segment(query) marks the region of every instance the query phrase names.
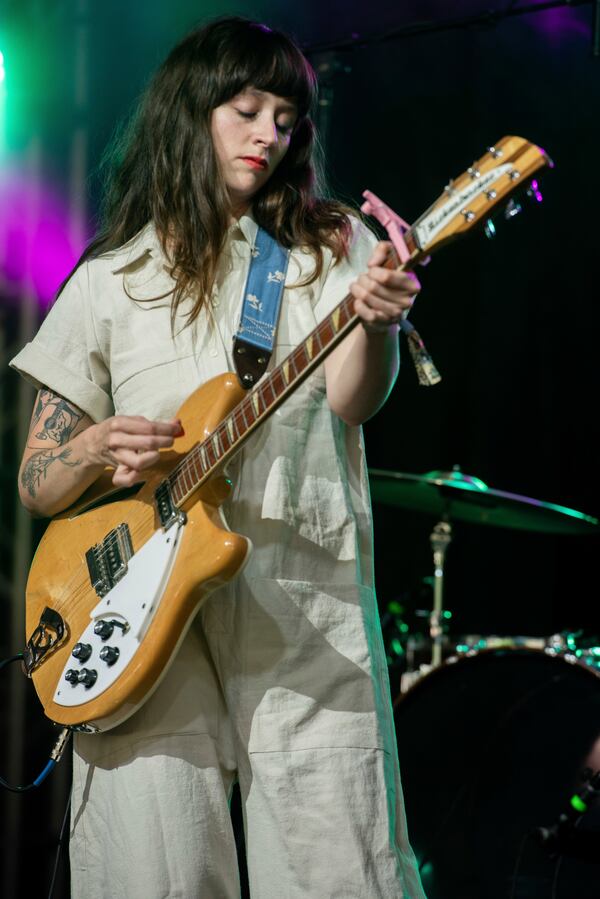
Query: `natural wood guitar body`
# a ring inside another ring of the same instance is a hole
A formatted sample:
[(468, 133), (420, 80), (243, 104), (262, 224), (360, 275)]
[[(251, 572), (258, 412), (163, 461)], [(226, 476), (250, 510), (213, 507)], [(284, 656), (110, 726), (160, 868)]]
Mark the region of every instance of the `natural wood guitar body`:
[(178, 412), (186, 434), (176, 440), (172, 450), (162, 452), (160, 465), (150, 471), (148, 479), (134, 497), (93, 507), (104, 496), (115, 491), (107, 474), (75, 504), (50, 523), (37, 551), (26, 588), (26, 630), (28, 638), (37, 626), (44, 608), (49, 606), (59, 612), (65, 623), (66, 632), (61, 644), (48, 653), (31, 676), (47, 717), (63, 725), (90, 724), (103, 731), (128, 718), (159, 683), (200, 604), (215, 588), (233, 578), (244, 564), (249, 548), (247, 539), (228, 530), (218, 509), (230, 491), (226, 477), (217, 474), (199, 488), (186, 511), (187, 519), (176, 560), (161, 602), (137, 653), (114, 686), (90, 702), (69, 709), (53, 701), (55, 690), (75, 645), (90, 622), (90, 613), (100, 600), (90, 581), (85, 555), (87, 550), (119, 524), (126, 522), (130, 528), (135, 553), (160, 526), (154, 502), (154, 490), (193, 445), (207, 437), (244, 394), (234, 375), (226, 374), (212, 380), (192, 394)]
[[(173, 450), (162, 453), (160, 462), (136, 496), (94, 505), (112, 489), (107, 475), (50, 525), (34, 559), (27, 587), (27, 640), (25, 662), (48, 717), (63, 725), (92, 725), (99, 730), (109, 729), (127, 718), (150, 695), (168, 666), (199, 604), (215, 587), (232, 579), (243, 566), (251, 546), (245, 537), (228, 531), (218, 510), (230, 490), (222, 469), (248, 438), (324, 360), (359, 322), (350, 294), (287, 356), (246, 393), (231, 372), (217, 377), (193, 393), (179, 411), (186, 435), (176, 440)], [(440, 196), (406, 232), (403, 221), (376, 196), (366, 191), (363, 209), (384, 224), (405, 270), (427, 260), (438, 248), (488, 220), (518, 189), (537, 195), (537, 181), (527, 182), (541, 168), (553, 165), (544, 150), (518, 136), (503, 137), (456, 179), (450, 181)], [(94, 635), (90, 617), (109, 617), (124, 594), (132, 622), (117, 625), (123, 638), (116, 660), (108, 661), (98, 652), (102, 674), (90, 685), (79, 656), (68, 667), (73, 650), (85, 631), (84, 640), (105, 640)], [(103, 565), (115, 546), (121, 547), (122, 523), (132, 537), (124, 551), (131, 570), (100, 592), (94, 588), (87, 552), (99, 545), (98, 558)], [(418, 370), (426, 372), (432, 367), (418, 333), (405, 322)], [(187, 514), (187, 524), (172, 526), (163, 502), (155, 502), (155, 491), (167, 485), (167, 512), (174, 517), (180, 509)], [(145, 612), (144, 597), (129, 605), (129, 585), (145, 584), (153, 598)], [(145, 567), (159, 571), (154, 583), (143, 576)], [(102, 665), (114, 665), (111, 686), (104, 686), (110, 679)], [(397, 264), (392, 253), (386, 264), (393, 268)], [(169, 546), (169, 527), (175, 535)]]

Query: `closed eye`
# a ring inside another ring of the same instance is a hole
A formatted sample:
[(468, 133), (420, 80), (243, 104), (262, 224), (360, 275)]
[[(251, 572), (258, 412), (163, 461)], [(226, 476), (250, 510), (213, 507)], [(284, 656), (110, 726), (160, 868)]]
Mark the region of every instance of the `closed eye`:
[(294, 126), (291, 124), (281, 124), (277, 123), (276, 125), (277, 129), (281, 134), (285, 135), (289, 135), (292, 131)]
[[(279, 133), (285, 136), (289, 135), (293, 130), (295, 124), (279, 123), (276, 122), (276, 127)], [(236, 108), (237, 114), (244, 119), (249, 120), (255, 119), (258, 115), (258, 111), (250, 112)]]

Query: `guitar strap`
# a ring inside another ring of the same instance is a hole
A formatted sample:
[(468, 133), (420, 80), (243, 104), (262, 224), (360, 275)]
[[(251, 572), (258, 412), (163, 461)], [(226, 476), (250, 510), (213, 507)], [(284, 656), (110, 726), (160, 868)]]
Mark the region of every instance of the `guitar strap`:
[[(233, 357), (239, 382), (244, 389), (251, 389), (265, 372), (272, 354), (281, 305), (290, 252), (281, 246), (268, 232), (259, 227), (254, 245), (251, 249), (251, 260), (244, 290), (240, 321), (233, 345)], [(419, 334), (411, 323), (404, 316), (399, 325), (406, 337), (410, 352), (421, 386), (431, 386), (437, 384), (441, 378)], [(394, 234), (386, 223), (401, 263), (406, 263), (409, 255), (400, 228)], [(382, 202), (370, 192), (365, 191), (368, 200), (383, 206)], [(363, 211), (371, 212), (371, 207), (366, 210), (367, 202), (363, 207)], [(407, 224), (393, 213), (402, 225)]]
[(266, 370), (273, 349), (289, 259), (290, 251), (284, 248), (270, 235), (263, 228), (259, 228), (254, 245), (251, 249), (251, 260), (244, 290), (240, 322), (234, 340), (233, 357), (239, 381), (244, 389), (251, 389)]

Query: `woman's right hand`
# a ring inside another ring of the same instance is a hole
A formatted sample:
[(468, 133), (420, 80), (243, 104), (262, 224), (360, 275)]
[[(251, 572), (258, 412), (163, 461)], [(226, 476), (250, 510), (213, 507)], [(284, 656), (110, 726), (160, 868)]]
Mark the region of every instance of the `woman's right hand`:
[(107, 466), (114, 468), (113, 482), (116, 487), (128, 487), (144, 479), (143, 471), (158, 463), (160, 449), (171, 447), (175, 438), (184, 435), (180, 420), (152, 421), (141, 416), (117, 415), (95, 424), (89, 415), (69, 400), (46, 387), (41, 387), (38, 393), (32, 414), (29, 433), (19, 472), (19, 494), (24, 506), (34, 515), (49, 517), (72, 505), (99, 476)]
[(113, 482), (115, 486), (122, 487), (130, 486), (143, 479), (143, 471), (157, 464), (159, 457), (159, 450), (173, 445), (174, 438), (182, 436), (184, 432), (180, 419), (173, 419), (169, 421), (154, 421), (141, 416), (117, 415), (85, 429), (80, 437), (87, 460), (92, 464), (114, 467)]

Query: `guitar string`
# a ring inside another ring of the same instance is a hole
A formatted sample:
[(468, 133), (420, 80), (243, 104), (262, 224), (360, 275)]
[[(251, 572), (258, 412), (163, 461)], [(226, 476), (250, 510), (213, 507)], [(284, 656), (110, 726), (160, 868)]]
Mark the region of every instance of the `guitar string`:
[[(229, 445), (225, 450), (221, 450), (221, 456), (231, 451), (235, 444), (243, 440), (258, 418), (268, 412), (285, 391), (312, 361), (307, 350), (309, 340), (317, 338), (320, 350), (326, 349), (338, 333), (332, 321), (333, 315), (338, 310), (342, 313), (347, 312), (346, 305), (348, 296), (331, 312), (288, 357), (274, 369), (261, 388), (270, 387), (274, 398), (269, 402), (263, 393), (254, 395), (259, 402), (261, 398), (265, 406), (264, 410), (256, 416), (249, 394), (231, 411), (210, 436), (190, 449), (184, 458), (165, 479), (173, 486), (180, 477), (184, 478), (189, 475), (192, 481), (192, 493), (195, 488), (194, 478), (198, 473), (192, 470), (199, 463), (203, 478), (217, 468), (220, 461), (214, 442), (215, 438), (221, 442), (221, 446), (226, 446), (222, 438), (226, 437)], [(58, 600), (55, 604), (59, 613), (69, 603), (75, 610), (79, 605), (81, 591), (87, 592), (91, 586), (89, 574), (81, 564), (70, 581), (65, 585)], [(119, 541), (119, 535), (109, 535), (107, 543), (100, 550), (99, 554), (104, 561), (108, 554)], [(412, 225), (406, 233), (416, 244), (415, 229), (436, 205), (437, 199)], [(129, 530), (130, 537), (137, 536), (143, 531), (153, 533), (149, 522), (141, 522)], [(231, 421), (238, 433), (237, 439), (231, 444), (227, 426), (227, 420)], [(295, 376), (291, 381), (286, 383), (283, 370), (286, 363), (294, 369)], [(283, 387), (280, 394), (275, 385), (275, 375), (280, 374)], [(301, 361), (301, 354), (305, 354), (307, 361), (298, 371), (294, 362)], [(202, 455), (203, 448), (209, 463), (208, 469), (204, 471)], [(323, 346), (321, 338), (326, 336), (324, 331), (331, 326), (331, 333)], [(209, 447), (211, 446), (216, 460), (210, 464)], [(84, 576), (78, 585), (74, 583), (82, 572)], [(246, 421), (246, 413), (249, 413), (250, 425)], [(240, 434), (240, 417), (244, 425)], [(505, 161), (511, 160), (515, 154), (511, 154)], [(71, 590), (70, 595), (65, 597), (66, 592)]]
[[(260, 416), (269, 412), (285, 392), (313, 361), (308, 350), (308, 344), (311, 339), (318, 344), (319, 352), (323, 352), (339, 333), (332, 321), (333, 313), (339, 309), (341, 314), (348, 312), (345, 307), (349, 298), (347, 297), (305, 338), (306, 339), (275, 368), (261, 387), (251, 395), (246, 395), (205, 440), (188, 451), (185, 457), (166, 478), (172, 485), (179, 476), (194, 475), (193, 469), (198, 461), (204, 477), (217, 467), (220, 462), (214, 443), (215, 438), (224, 446), (228, 443), (224, 451), (220, 451), (221, 456), (229, 453), (236, 443), (241, 442)], [(233, 421), (237, 435), (233, 445), (227, 429), (227, 420)], [(286, 381), (282, 370), (287, 363), (295, 373), (291, 381)], [(209, 467), (205, 472), (202, 458), (202, 449), (209, 461)], [(261, 400), (264, 407), (257, 415), (253, 403), (253, 396), (260, 408)], [(273, 395), (271, 401), (266, 397), (264, 391), (269, 387)], [(215, 456), (215, 463), (210, 463), (210, 448)], [(280, 389), (275, 383), (279, 375)], [(325, 333), (328, 329), (332, 332), (329, 337)], [(244, 427), (240, 430), (240, 416)], [(341, 328), (346, 323), (342, 321)], [(197, 485), (192, 485), (192, 491)], [(326, 338), (325, 344), (322, 338)]]
[[(194, 479), (198, 480), (197, 467), (202, 471), (201, 480), (217, 468), (223, 455), (229, 453), (248, 433), (261, 415), (268, 413), (286, 391), (312, 362), (308, 348), (309, 341), (315, 340), (321, 352), (329, 346), (347, 322), (343, 322), (336, 328), (332, 318), (338, 310), (341, 318), (349, 313), (348, 304), (350, 297), (346, 296), (336, 308), (321, 322), (314, 329), (295, 350), (274, 369), (254, 397), (260, 407), (261, 400), (265, 408), (257, 415), (250, 395), (245, 396), (202, 443), (198, 443), (189, 450), (184, 458), (164, 479), (172, 486), (188, 477), (192, 484), (192, 493), (196, 486)], [(65, 586), (56, 605), (59, 613), (69, 604), (74, 611), (79, 607), (82, 594), (87, 594), (91, 586), (88, 566), (80, 565), (79, 569)], [(115, 533), (106, 537), (98, 554), (103, 562), (119, 543), (119, 535)], [(128, 530), (131, 540), (139, 535), (141, 530), (153, 532), (146, 522)], [(286, 364), (293, 370), (294, 376), (289, 382), (283, 373)], [(237, 436), (232, 444), (227, 428), (228, 420)], [(407, 235), (414, 238), (413, 230), (426, 213), (407, 230)], [(271, 388), (272, 400), (268, 400), (265, 394), (265, 388)], [(206, 471), (202, 456), (203, 452), (209, 464)], [(76, 584), (80, 573), (84, 577)], [(226, 448), (218, 451), (217, 446)], [(209, 459), (214, 455), (214, 463)]]
[[(204, 442), (193, 447), (179, 465), (165, 478), (172, 486), (180, 476), (184, 478), (189, 474), (192, 482), (192, 493), (195, 488), (193, 467), (199, 461), (203, 477), (215, 470), (221, 460), (217, 454), (214, 442), (215, 436), (225, 448), (220, 457), (235, 447), (235, 443), (241, 442), (259, 416), (256, 415), (251, 396), (246, 395)], [(333, 316), (338, 309), (341, 317), (352, 313), (348, 308), (349, 297), (347, 296), (279, 366), (274, 369), (265, 385), (270, 387), (273, 397), (270, 402), (262, 393), (263, 409), (258, 415), (268, 413), (285, 392), (312, 362), (307, 346), (309, 339), (316, 340), (321, 352), (329, 346), (348, 321), (341, 321), (337, 329), (333, 322)], [(76, 572), (61, 594), (57, 611), (63, 611), (63, 602), (69, 604), (74, 612), (78, 609), (82, 599), (87, 597), (91, 584), (88, 570), (80, 565), (80, 571)], [(119, 535), (115, 533), (105, 538), (106, 543), (98, 553), (102, 561), (106, 561), (108, 555), (119, 542)], [(232, 444), (227, 433), (226, 420), (232, 418), (238, 433), (238, 439)], [(145, 528), (149, 540), (153, 532), (147, 521), (128, 531), (131, 538), (139, 536), (139, 528)], [(289, 381), (283, 376), (283, 369), (286, 364), (294, 371), (294, 378)], [(205, 472), (200, 449), (204, 447), (209, 467)], [(207, 447), (212, 444), (215, 461), (211, 463)], [(80, 573), (84, 576), (78, 584), (74, 583)], [(240, 417), (245, 429), (240, 429)], [(70, 596), (64, 597), (68, 589)]]
[[(309, 354), (305, 348), (311, 337), (315, 340), (321, 351), (326, 349), (339, 332), (335, 327), (332, 320), (334, 313), (339, 309), (341, 314), (348, 311), (346, 307), (348, 296), (314, 330), (271, 374), (268, 383), (274, 398), (269, 402), (263, 393), (262, 397), (264, 408), (261, 414), (269, 411), (281, 396), (307, 368), (311, 361)], [(227, 418), (233, 418), (238, 434), (238, 441), (242, 440), (256, 421), (255, 411), (252, 404), (252, 400), (248, 394), (237, 405), (206, 440), (192, 448), (174, 470), (166, 478), (171, 484), (182, 474), (191, 474), (191, 466), (188, 460), (191, 454), (195, 464), (199, 457), (202, 471), (201, 447), (207, 448), (217, 431), (225, 436)], [(78, 610), (83, 600), (89, 601), (87, 595), (92, 587), (87, 566), (81, 565), (64, 587), (55, 605), (58, 612), (66, 611), (68, 606), (73, 613)], [(109, 536), (106, 545), (98, 552), (103, 562), (109, 553), (120, 540), (117, 533)], [(142, 530), (150, 537), (153, 533), (150, 522), (142, 522), (129, 529), (131, 539), (138, 536)], [(294, 372), (295, 376), (290, 382), (283, 376), (283, 368), (287, 363)], [(204, 474), (208, 474), (217, 467), (220, 461), (218, 456)], [(281, 387), (276, 386), (278, 377)], [(226, 452), (232, 449), (231, 443)], [(325, 334), (329, 329), (332, 334)], [(243, 422), (244, 429), (239, 428)]]

